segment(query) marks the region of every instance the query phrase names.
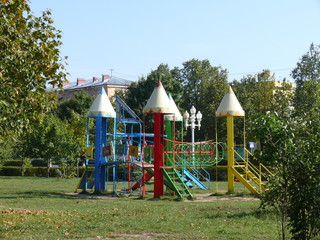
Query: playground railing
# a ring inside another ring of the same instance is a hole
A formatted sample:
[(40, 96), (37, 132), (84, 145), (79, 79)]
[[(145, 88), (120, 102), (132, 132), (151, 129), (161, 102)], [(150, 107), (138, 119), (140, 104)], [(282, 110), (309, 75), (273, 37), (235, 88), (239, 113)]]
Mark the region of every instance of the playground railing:
[(165, 139), (165, 164), (182, 166), (186, 167), (191, 166), (189, 167), (211, 166), (224, 159), (226, 151), (226, 145), (223, 143), (218, 142), (218, 143), (214, 140), (193, 143), (185, 142), (181, 142)]
[(248, 155), (249, 155), (254, 159), (255, 159), (253, 155), (245, 148), (244, 149), (244, 156), (242, 156), (234, 149), (233, 149), (236, 155), (239, 160), (235, 160), (235, 167), (239, 167), (243, 169), (244, 170), (245, 178), (253, 180), (259, 187), (261, 192), (263, 185), (263, 181), (267, 180), (268, 176), (272, 176), (273, 175), (271, 171), (264, 165), (262, 163), (258, 163), (258, 165), (253, 164), (253, 162), (249, 159)]
[[(273, 174), (264, 164), (260, 163), (258, 165), (261, 173), (264, 178), (266, 179), (270, 176), (273, 176)], [(251, 156), (253, 159), (257, 160), (254, 156), (249, 150), (245, 148), (245, 150), (246, 154)]]

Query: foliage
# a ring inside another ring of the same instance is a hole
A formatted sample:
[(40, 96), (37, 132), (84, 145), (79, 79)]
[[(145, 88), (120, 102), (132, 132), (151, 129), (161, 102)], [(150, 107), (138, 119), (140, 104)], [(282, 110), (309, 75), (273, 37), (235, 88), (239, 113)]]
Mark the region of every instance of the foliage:
[(302, 56), (296, 67), (292, 72), (292, 76), (295, 81), (296, 85), (296, 91), (295, 95), (294, 102), (295, 111), (297, 115), (303, 115), (303, 113), (307, 112), (316, 107), (319, 107), (320, 91), (320, 46), (313, 45), (312, 43), (308, 52)]
[(6, 136), (11, 136), (16, 133), (19, 134), (24, 130), (28, 130), (32, 123), (38, 123), (46, 113), (52, 109), (55, 103), (55, 95), (45, 93), (46, 84), (60, 84), (65, 80), (64, 63), (60, 56), (61, 37), (61, 31), (57, 30), (53, 25), (53, 21), (50, 17), (50, 11), (48, 10), (42, 13), (42, 16), (38, 17), (33, 16), (29, 6), (25, 0), (20, 0), (12, 1), (0, 0), (0, 7), (1, 18), (0, 25), (0, 94), (0, 129), (2, 140)]
[(18, 176), (43, 177), (47, 177), (45, 176), (54, 177), (67, 177), (82, 176), (85, 171), (85, 167), (79, 167), (69, 166), (64, 168), (60, 167), (50, 167), (52, 168), (44, 167), (25, 167), (4, 166), (0, 167), (0, 176)]
[[(143, 109), (156, 85), (156, 84), (160, 79), (167, 93), (171, 93), (172, 96), (182, 115), (186, 109), (190, 109), (194, 105), (199, 111), (203, 112), (202, 129), (197, 135), (196, 133), (197, 140), (210, 139), (214, 138), (214, 123), (215, 111), (219, 104), (227, 88), (227, 71), (219, 67), (212, 67), (208, 60), (201, 61), (196, 59), (191, 60), (183, 63), (183, 68), (174, 67), (173, 69), (169, 69), (168, 65), (160, 64), (157, 69), (153, 71), (145, 78), (143, 77), (137, 82), (132, 83), (129, 87), (125, 97), (125, 101), (138, 115), (142, 116)], [(152, 125), (148, 124), (145, 131), (152, 131)], [(146, 122), (151, 122), (151, 117), (146, 115)]]
[(14, 142), (12, 139), (7, 139), (7, 141), (0, 142), (0, 166), (7, 160), (12, 158), (14, 154), (15, 143)]
[[(23, 157), (28, 157), (38, 159), (40, 158), (52, 161), (61, 166), (65, 170), (68, 165), (75, 165), (84, 151), (86, 138), (85, 139), (86, 131), (86, 114), (93, 100), (87, 93), (83, 92), (77, 94), (72, 98), (59, 104), (56, 110), (45, 117), (44, 122), (34, 127), (32, 132), (26, 133), (24, 140), (21, 144), (20, 155)], [(61, 172), (64, 174), (66, 171)]]
[(74, 113), (78, 114), (84, 119), (84, 123), (87, 115), (88, 111), (93, 102), (94, 98), (89, 96), (87, 92), (83, 91), (77, 93), (69, 100), (64, 101), (58, 104), (56, 111), (55, 109), (55, 113), (60, 119), (64, 120), (67, 119), (71, 123), (74, 117)]
[[(124, 99), (130, 108), (143, 120), (143, 110), (155, 87), (157, 82), (160, 80), (162, 83), (167, 93), (171, 93), (172, 96), (178, 106), (181, 101), (183, 88), (182, 87), (181, 82), (174, 78), (176, 74), (176, 69), (169, 69), (168, 64), (160, 64), (157, 69), (152, 71), (146, 78), (144, 77), (140, 78), (138, 82), (134, 82), (129, 86)], [(146, 132), (153, 130), (151, 116), (147, 114), (146, 119)]]
[(183, 96), (182, 108), (189, 111), (193, 105), (199, 111), (203, 112), (203, 117), (201, 130), (195, 134), (196, 140), (206, 140), (215, 138), (215, 124), (214, 126), (215, 113), (227, 89), (228, 84), (227, 79), (227, 70), (219, 66), (215, 67), (211, 66), (209, 60), (203, 60), (193, 59), (183, 63), (183, 67), (179, 71), (179, 78), (183, 85), (184, 91)]
[(282, 238), (287, 240), (286, 229), (288, 225), (293, 239), (312, 239), (320, 233), (320, 202), (319, 198), (320, 190), (320, 150), (319, 146), (320, 136), (320, 125), (311, 121), (306, 117), (302, 119), (294, 118), (283, 118), (273, 113), (269, 113), (265, 116), (261, 116), (255, 123), (255, 134), (265, 139), (263, 149), (259, 158), (274, 169), (274, 175), (269, 182), (268, 190), (263, 197), (263, 205), (272, 205), (281, 213), (282, 219)]
[(24, 143), (22, 147), (22, 156), (32, 158), (41, 158), (58, 161), (62, 159), (68, 159), (69, 161), (73, 161), (79, 156), (81, 151), (81, 147), (75, 139), (74, 140), (75, 132), (70, 126), (67, 121), (63, 121), (51, 114), (46, 116), (43, 123), (35, 127), (34, 127), (33, 131), (25, 136)]
[(151, 94), (155, 87), (157, 82), (160, 80), (162, 83), (167, 93), (171, 93), (174, 100), (178, 103), (181, 101), (182, 87), (181, 83), (175, 79), (173, 74), (174, 70), (169, 69), (168, 65), (164, 64), (160, 64), (157, 69), (152, 71), (148, 74), (146, 78), (144, 77), (140, 78), (138, 82), (134, 82), (130, 85), (126, 94), (126, 102), (136, 113), (142, 117), (143, 109), (151, 95)]
[[(232, 85), (233, 89), (246, 115), (247, 135), (247, 140), (255, 140), (251, 134), (252, 124), (255, 119), (260, 116), (265, 114), (269, 111), (274, 111), (281, 115), (286, 115), (290, 112), (290, 108), (292, 103), (293, 93), (293, 89), (291, 84), (285, 81), (285, 79), (281, 82), (277, 82), (274, 75), (271, 75), (270, 70), (264, 70), (256, 75), (249, 75), (243, 78), (239, 81), (233, 80)], [(240, 125), (235, 128), (243, 132), (243, 127), (244, 126)]]

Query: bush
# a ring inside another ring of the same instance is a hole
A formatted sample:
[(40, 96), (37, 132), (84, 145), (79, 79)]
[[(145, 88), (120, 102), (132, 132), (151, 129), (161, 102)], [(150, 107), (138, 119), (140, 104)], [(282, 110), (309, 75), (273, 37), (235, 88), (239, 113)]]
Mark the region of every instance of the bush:
[[(48, 168), (46, 167), (25, 167), (25, 168), (13, 166), (4, 166), (0, 167), (0, 176), (22, 176), (23, 169), (24, 171), (24, 176), (39, 177), (46, 177), (47, 175)], [(67, 168), (63, 169), (60, 167), (51, 167), (49, 172), (49, 176), (52, 177), (61, 177), (61, 173), (65, 170), (65, 174), (64, 177), (68, 176), (69, 177), (76, 177), (76, 173), (77, 169), (76, 167), (65, 167)], [(85, 171), (85, 167), (79, 167), (79, 176), (81, 177)]]
[(47, 160), (43, 159), (35, 159), (31, 161), (31, 165), (34, 167), (47, 167)]
[(22, 169), (21, 167), (11, 166), (4, 166), (0, 167), (0, 175), (3, 176), (22, 176)]
[(9, 160), (5, 162), (4, 162), (3, 166), (20, 166), (20, 168), (23, 164), (23, 161), (21, 160)]

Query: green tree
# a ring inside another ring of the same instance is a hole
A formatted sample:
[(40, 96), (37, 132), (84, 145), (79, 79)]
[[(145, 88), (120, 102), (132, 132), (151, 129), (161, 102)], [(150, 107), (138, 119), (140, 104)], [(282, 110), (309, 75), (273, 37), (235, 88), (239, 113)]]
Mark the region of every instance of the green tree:
[(215, 137), (215, 125), (214, 121), (215, 117), (215, 113), (227, 89), (228, 84), (227, 79), (227, 70), (219, 66), (215, 67), (211, 66), (209, 60), (203, 60), (193, 59), (183, 63), (183, 68), (180, 69), (178, 78), (179, 78), (183, 85), (184, 90), (182, 107), (189, 112), (192, 106), (203, 113), (203, 117), (201, 130), (195, 134), (196, 140), (208, 140)]
[[(150, 71), (152, 72), (145, 77), (141, 77), (138, 82), (133, 82), (128, 88), (128, 90), (125, 95), (125, 101), (136, 114), (142, 118), (143, 118), (143, 109), (151, 95), (156, 85), (159, 80), (161, 81), (167, 93), (171, 93), (172, 96), (178, 106), (181, 101), (183, 88), (181, 82), (174, 77), (177, 75), (177, 69), (170, 69), (167, 64), (160, 64), (156, 70)], [(146, 131), (150, 131), (154, 128), (152, 126), (151, 116), (146, 116)]]
[(260, 117), (255, 123), (254, 129), (257, 137), (263, 137), (265, 141), (264, 149), (257, 158), (271, 166), (274, 170), (274, 176), (270, 178), (267, 188), (269, 189), (262, 198), (262, 206), (270, 205), (275, 207), (281, 215), (282, 223), (282, 239), (287, 239), (287, 227), (289, 229), (293, 239), (314, 239), (320, 232), (320, 202), (319, 198), (320, 190), (320, 176), (319, 172), (320, 162), (320, 149), (319, 145), (320, 135), (319, 120), (313, 122), (307, 115), (303, 118), (285, 118), (273, 113), (269, 113)]
[(6, 136), (16, 134), (20, 134), (23, 130), (27, 130), (33, 123), (37, 123), (43, 118), (44, 114), (49, 112), (53, 108), (56, 99), (54, 95), (46, 93), (46, 84), (57, 84), (61, 86), (61, 82), (65, 80), (64, 61), (60, 56), (61, 37), (61, 31), (57, 30), (53, 25), (53, 21), (50, 17), (50, 11), (48, 10), (42, 13), (41, 17), (35, 17), (32, 13), (27, 1), (23, 0), (7, 1), (9, 0), (0, 0), (0, 11), (1, 15), (0, 28), (0, 113), (0, 130), (2, 139)]
[(4, 142), (0, 143), (0, 166), (7, 160), (12, 159), (14, 152), (15, 142), (11, 139), (6, 140), (8, 141), (2, 141)]
[(77, 93), (69, 100), (64, 101), (58, 104), (57, 108), (55, 112), (58, 117), (63, 120), (65, 119), (70, 121), (72, 118), (72, 114), (75, 113), (81, 115), (85, 120), (89, 109), (93, 102), (94, 98), (89, 96), (87, 92), (83, 91), (82, 91), (78, 93)]
[(86, 134), (87, 117), (89, 109), (93, 102), (94, 98), (89, 96), (87, 92), (83, 91), (75, 94), (70, 100), (64, 101), (58, 104), (57, 108), (53, 113), (58, 116), (61, 120), (69, 122), (67, 126), (72, 131), (73, 135), (73, 140), (72, 138), (73, 144), (77, 146), (74, 153), (75, 156), (79, 155), (85, 152), (86, 140)]
[(24, 137), (21, 152), (22, 157), (33, 158), (39, 158), (46, 159), (50, 162), (54, 162), (59, 163), (59, 161), (67, 160), (73, 162), (80, 156), (82, 145), (76, 140), (75, 131), (73, 127), (65, 120), (61, 120), (52, 114), (48, 114), (45, 118), (42, 124), (40, 124), (33, 128), (33, 131), (29, 133)]
[[(257, 118), (265, 114), (269, 111), (273, 112), (274, 111), (281, 115), (285, 115), (289, 113), (291, 108), (293, 95), (294, 91), (292, 85), (284, 79), (280, 82), (275, 80), (275, 76), (268, 70), (264, 70), (256, 75), (249, 75), (243, 78), (239, 81), (233, 80), (232, 85), (234, 91), (245, 112), (246, 117), (247, 133), (247, 140), (254, 140), (251, 133), (252, 126), (252, 122)], [(236, 129), (241, 129), (241, 133), (243, 130), (243, 126), (239, 125)]]
[(295, 111), (297, 115), (304, 115), (302, 114), (311, 110), (319, 105), (320, 83), (320, 47), (313, 44), (311, 44), (308, 52), (302, 56), (296, 67), (292, 72), (292, 76), (295, 81), (296, 85), (296, 91), (295, 95), (294, 102)]

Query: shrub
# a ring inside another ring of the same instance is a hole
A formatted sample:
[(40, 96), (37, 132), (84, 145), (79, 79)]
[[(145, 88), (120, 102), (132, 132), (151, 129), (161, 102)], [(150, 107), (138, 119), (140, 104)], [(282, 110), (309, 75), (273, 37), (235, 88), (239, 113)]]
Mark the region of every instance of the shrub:
[(47, 167), (47, 160), (43, 159), (33, 159), (31, 162), (32, 166), (35, 167)]
[(21, 160), (7, 160), (9, 161), (4, 162), (3, 166), (22, 166), (23, 165), (23, 161)]
[[(0, 168), (0, 176), (22, 176), (22, 170), (24, 170), (24, 176), (39, 177), (46, 177), (48, 168), (46, 167), (26, 167), (22, 169), (22, 167), (12, 166), (3, 166), (1, 167)], [(63, 171), (64, 170), (60, 167), (51, 167), (49, 172), (49, 176), (52, 177), (61, 177), (60, 173), (58, 172), (62, 173)], [(76, 175), (77, 168), (73, 167), (68, 167), (64, 169), (65, 173), (64, 177), (76, 177), (77, 173)], [(85, 167), (79, 167), (79, 176), (81, 177), (85, 171)]]

